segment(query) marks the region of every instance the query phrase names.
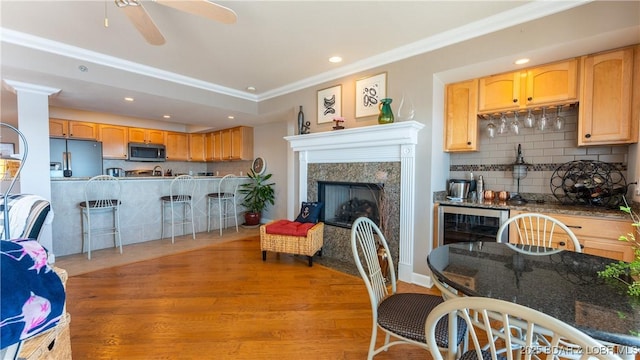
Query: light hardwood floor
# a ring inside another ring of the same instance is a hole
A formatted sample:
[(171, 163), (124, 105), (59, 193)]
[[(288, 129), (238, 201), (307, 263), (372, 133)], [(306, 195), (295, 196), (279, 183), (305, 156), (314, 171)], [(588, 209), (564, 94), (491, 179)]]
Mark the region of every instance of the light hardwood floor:
[[(56, 266), (67, 270), (70, 276), (67, 285), (67, 309), (71, 316), (71, 343), (74, 359), (365, 359), (371, 332), (371, 311), (367, 293), (361, 278), (315, 264), (310, 268), (305, 257), (282, 254), (269, 254), (265, 263), (261, 260), (258, 229), (243, 229), (238, 234), (228, 228), (221, 239), (217, 233), (198, 233), (196, 241), (186, 237), (176, 238), (176, 243), (166, 240), (126, 246), (122, 255), (114, 248), (92, 252), (92, 260), (87, 260), (85, 254), (58, 258)], [(380, 355), (375, 359), (431, 359), (428, 351), (401, 344)], [(438, 294), (435, 290), (400, 282), (398, 289)]]

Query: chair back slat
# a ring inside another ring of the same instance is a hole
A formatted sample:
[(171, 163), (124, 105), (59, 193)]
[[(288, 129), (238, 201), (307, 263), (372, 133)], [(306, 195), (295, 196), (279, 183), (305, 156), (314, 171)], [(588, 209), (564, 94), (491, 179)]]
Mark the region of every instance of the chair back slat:
[(88, 208), (111, 208), (119, 205), (120, 189), (120, 184), (118, 179), (109, 175), (99, 175), (90, 179), (85, 186), (85, 203)]
[(172, 180), (170, 187), (170, 195), (174, 202), (186, 202), (190, 201), (194, 194), (195, 188), (196, 183), (193, 177), (189, 175), (181, 175)]
[(497, 240), (502, 239), (503, 231), (509, 231), (511, 235), (509, 241), (509, 246), (517, 250), (532, 254), (544, 255), (564, 251), (559, 245), (563, 242), (576, 252), (581, 252), (581, 246), (575, 234), (564, 224), (558, 220), (550, 216), (537, 213), (523, 213), (512, 217), (502, 224), (497, 233)]

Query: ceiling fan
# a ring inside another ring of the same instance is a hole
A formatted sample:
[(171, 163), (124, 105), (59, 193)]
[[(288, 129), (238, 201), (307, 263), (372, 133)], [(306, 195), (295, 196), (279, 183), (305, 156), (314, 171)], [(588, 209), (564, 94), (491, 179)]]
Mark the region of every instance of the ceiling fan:
[[(236, 22), (237, 16), (234, 11), (226, 7), (204, 0), (177, 1), (175, 0), (153, 0), (157, 3), (163, 5), (182, 11), (226, 24), (232, 24)], [(116, 5), (123, 10), (129, 19), (149, 44), (156, 45), (164, 45), (165, 39), (143, 6), (140, 0), (114, 0)]]

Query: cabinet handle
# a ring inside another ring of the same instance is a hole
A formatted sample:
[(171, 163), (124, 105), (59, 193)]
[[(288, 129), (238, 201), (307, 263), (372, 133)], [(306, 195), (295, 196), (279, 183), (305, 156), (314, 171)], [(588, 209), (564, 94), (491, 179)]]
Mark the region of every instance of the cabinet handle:
[(470, 147), (471, 143), (470, 140), (469, 142), (468, 140), (467, 145), (469, 145)]
[(528, 97), (527, 99), (528, 101), (532, 101), (532, 97)]
[(513, 99), (513, 103), (517, 103), (518, 101), (518, 99)]
[(583, 226), (577, 225), (565, 225), (569, 228), (581, 229), (582, 227)]
[(559, 242), (558, 244), (561, 246), (565, 246), (567, 244), (564, 242)]
[(591, 134), (585, 134), (586, 139), (587, 138), (590, 138), (591, 136)]

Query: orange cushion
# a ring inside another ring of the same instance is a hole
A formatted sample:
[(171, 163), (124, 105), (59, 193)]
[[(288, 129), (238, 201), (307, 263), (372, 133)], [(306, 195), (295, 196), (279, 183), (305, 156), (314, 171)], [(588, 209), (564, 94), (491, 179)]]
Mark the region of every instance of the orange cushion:
[(275, 222), (266, 226), (265, 230), (267, 234), (285, 235), (301, 237), (305, 237), (309, 229), (313, 227), (316, 223), (303, 223), (286, 220), (279, 220)]

